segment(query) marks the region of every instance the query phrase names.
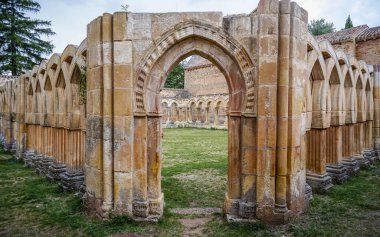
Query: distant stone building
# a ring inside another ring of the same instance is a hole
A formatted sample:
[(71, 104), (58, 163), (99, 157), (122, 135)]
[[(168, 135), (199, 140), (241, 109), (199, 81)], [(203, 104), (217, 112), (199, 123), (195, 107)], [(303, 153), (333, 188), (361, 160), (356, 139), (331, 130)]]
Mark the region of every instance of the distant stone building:
[(187, 127), (210, 128), (227, 129), (228, 94), (228, 88), (225, 77), (216, 66), (206, 59), (194, 54), (186, 64), (185, 69), (184, 89), (175, 89), (165, 88), (161, 91), (163, 114), (163, 118), (162, 122), (164, 127), (172, 128), (173, 127)]
[(329, 41), (336, 50), (343, 50), (344, 52), (352, 57), (355, 57), (359, 60), (364, 60), (367, 64), (376, 65), (380, 65), (380, 26), (370, 28), (366, 25), (361, 25), (356, 27), (322, 35), (315, 38), (319, 41), (325, 40)]

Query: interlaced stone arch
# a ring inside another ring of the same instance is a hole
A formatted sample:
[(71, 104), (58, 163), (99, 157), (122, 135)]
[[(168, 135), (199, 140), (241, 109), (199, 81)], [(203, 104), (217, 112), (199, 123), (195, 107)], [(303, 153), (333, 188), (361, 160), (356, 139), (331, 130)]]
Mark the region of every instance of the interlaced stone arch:
[[(145, 102), (146, 97), (151, 98), (154, 94), (144, 95), (144, 91), (148, 90), (154, 93), (166, 78), (167, 72), (170, 72), (172, 68), (185, 58), (193, 54), (198, 54), (214, 63), (228, 79), (230, 74), (220, 66), (227, 63), (220, 60), (229, 60), (226, 58), (220, 58), (219, 53), (230, 58), (231, 62), (228, 65), (240, 65), (235, 70), (239, 70), (244, 80), (243, 85), (237, 85), (232, 81), (227, 79), (229, 87), (237, 93), (244, 94), (244, 100), (240, 99), (235, 99), (236, 103), (244, 103), (244, 105), (238, 105), (240, 112), (255, 113), (255, 80), (253, 71), (254, 67), (252, 60), (245, 51), (244, 47), (235, 40), (223, 32), (223, 30), (208, 24), (196, 21), (188, 21), (190, 22), (180, 23), (164, 34), (148, 51), (145, 57), (141, 61), (137, 75), (135, 97), (135, 113), (157, 113), (157, 106), (153, 107)], [(174, 45), (178, 48), (185, 50), (173, 59), (166, 65), (160, 65), (160, 69), (156, 62), (165, 54), (170, 54)], [(146, 83), (155, 80), (146, 80), (150, 76), (158, 77), (156, 85), (150, 85)], [(202, 44), (207, 47), (199, 48)], [(205, 50), (210, 45), (211, 49)]]

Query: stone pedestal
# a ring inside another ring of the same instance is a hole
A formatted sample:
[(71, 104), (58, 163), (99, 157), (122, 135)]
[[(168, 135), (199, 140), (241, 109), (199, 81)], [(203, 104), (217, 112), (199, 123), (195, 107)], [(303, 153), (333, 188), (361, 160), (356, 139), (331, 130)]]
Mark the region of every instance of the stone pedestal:
[(32, 159), (35, 155), (35, 152), (33, 151), (26, 151), (23, 155), (23, 157), (24, 163), (26, 167), (30, 167), (32, 166), (31, 162), (32, 164)]
[(344, 165), (342, 164), (329, 164), (326, 166), (326, 170), (328, 174), (332, 179), (333, 183), (340, 184), (344, 183), (347, 179), (348, 177), (346, 169)]
[(59, 176), (60, 176), (61, 184), (64, 191), (78, 191), (81, 189), (80, 188), (84, 182), (84, 174), (82, 171), (76, 170), (67, 170), (66, 168), (66, 171), (61, 173)]
[(162, 215), (163, 215), (164, 205), (164, 197), (163, 192), (160, 197), (161, 198), (155, 199), (151, 199), (148, 201), (134, 201), (132, 205), (132, 209), (133, 217), (134, 220), (139, 221), (157, 222)]
[(376, 159), (375, 152), (374, 150), (364, 150), (363, 152), (363, 156), (364, 158), (369, 160), (370, 164), (374, 164)]
[(34, 155), (28, 156), (30, 157), (29, 160), (29, 167), (34, 168), (38, 167), (37, 166), (37, 162), (41, 159), (41, 156), (37, 154), (32, 154)]
[(306, 183), (305, 184), (305, 205), (308, 206), (308, 205), (311, 201), (313, 198), (312, 189), (310, 185)]
[(358, 162), (359, 166), (364, 168), (369, 167), (370, 163), (370, 159), (369, 161), (368, 157), (366, 157), (361, 154), (357, 154), (352, 157)]
[(63, 164), (53, 163), (53, 164), (49, 166), (49, 168), (47, 176), (49, 179), (59, 181), (61, 179), (60, 174), (64, 173), (66, 170), (66, 166)]
[(360, 168), (358, 162), (352, 157), (347, 157), (342, 159), (342, 163), (346, 169), (347, 175), (352, 176), (354, 176), (358, 174), (360, 170)]
[(162, 192), (160, 198), (156, 199), (150, 199), (149, 202), (149, 216), (153, 216), (159, 218), (163, 215), (164, 205), (164, 195)]
[(53, 164), (55, 159), (53, 157), (45, 156), (40, 160), (40, 174), (46, 176), (48, 176), (49, 171), (49, 167)]
[(42, 174), (42, 161), (44, 158), (44, 156), (40, 154), (36, 154), (38, 155), (35, 155), (33, 159), (32, 158), (33, 162), (32, 167), (35, 168), (35, 169), (38, 174)]
[(256, 218), (256, 204), (252, 202), (245, 202), (239, 199), (230, 199), (226, 197), (224, 205), (225, 205), (224, 209), (226, 214), (227, 221), (231, 223), (236, 222), (254, 222), (256, 221), (255, 216)]
[(324, 174), (317, 174), (309, 172), (308, 172), (306, 176), (307, 182), (315, 192), (322, 193), (328, 192), (333, 186), (331, 177), (326, 173)]
[(16, 153), (17, 147), (15, 142), (11, 144), (10, 152), (14, 154)]

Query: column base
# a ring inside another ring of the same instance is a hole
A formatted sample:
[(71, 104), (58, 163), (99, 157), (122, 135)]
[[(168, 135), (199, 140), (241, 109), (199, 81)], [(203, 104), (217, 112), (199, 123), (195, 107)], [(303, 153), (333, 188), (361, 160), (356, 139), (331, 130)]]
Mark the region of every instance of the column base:
[(311, 173), (308, 172), (306, 176), (306, 180), (309, 185), (311, 186), (312, 190), (318, 193), (325, 193), (329, 191), (333, 186), (331, 177), (326, 173), (321, 175), (319, 174)]
[(42, 173), (42, 160), (44, 159), (44, 155), (38, 154), (34, 156), (34, 159), (32, 159), (34, 162), (33, 166), (31, 167), (35, 168), (36, 172), (36, 173), (41, 175)]
[(370, 162), (368, 158), (363, 156), (362, 154), (357, 154), (352, 157), (356, 160), (357, 160), (358, 163), (361, 168), (368, 168), (370, 164)]
[(313, 198), (313, 195), (311, 186), (309, 184), (305, 183), (305, 202), (307, 206), (309, 205)]
[(24, 165), (27, 167), (31, 167), (32, 165), (32, 159), (35, 155), (35, 152), (33, 151), (26, 151), (23, 155)]
[(65, 172), (66, 170), (66, 166), (64, 164), (54, 163), (53, 164), (49, 166), (49, 168), (47, 176), (50, 180), (53, 180), (60, 181), (61, 177), (60, 178), (60, 174)]
[(135, 221), (144, 222), (157, 222), (162, 215), (163, 215), (164, 203), (164, 197), (163, 192), (160, 197), (157, 199), (151, 199), (147, 201), (134, 201), (132, 204), (132, 210), (133, 218)]
[(3, 145), (4, 151), (7, 152), (11, 152), (12, 148), (12, 143), (7, 143), (6, 140), (4, 140)]
[(45, 156), (41, 159), (40, 164), (41, 169), (40, 174), (46, 176), (47, 176), (49, 172), (49, 167), (53, 164), (55, 159), (53, 157), (47, 156)]
[(333, 183), (338, 184), (342, 184), (346, 181), (348, 177), (346, 169), (343, 164), (329, 164), (326, 166), (326, 170), (328, 174), (332, 179)]
[(60, 173), (61, 186), (65, 192), (70, 191), (78, 191), (81, 189), (80, 188), (84, 182), (84, 174), (82, 171), (76, 170), (65, 170), (67, 171)]
[(377, 147), (374, 151), (375, 159), (376, 160), (379, 162), (380, 162), (380, 150), (377, 149)]
[(342, 159), (342, 163), (346, 169), (347, 174), (350, 176), (355, 176), (359, 174), (360, 168), (358, 163), (355, 158), (349, 157), (347, 157)]
[(13, 154), (15, 154), (17, 149), (17, 146), (15, 142), (11, 144), (10, 152)]
[(256, 213), (256, 203), (252, 202), (248, 202), (238, 199), (229, 199), (226, 194), (226, 196), (224, 204), (224, 212), (226, 215), (226, 220), (231, 223), (232, 223), (241, 222), (239, 223), (257, 222)]
[(374, 164), (376, 160), (376, 158), (374, 150), (371, 150), (367, 149), (369, 150), (364, 150), (363, 153), (363, 157), (365, 157), (365, 159), (368, 159), (370, 163), (370, 164)]
[(39, 167), (39, 162), (43, 157), (43, 155), (37, 154), (35, 154), (35, 155), (31, 157), (30, 161), (32, 162), (30, 162), (31, 166), (29, 167), (36, 169)]

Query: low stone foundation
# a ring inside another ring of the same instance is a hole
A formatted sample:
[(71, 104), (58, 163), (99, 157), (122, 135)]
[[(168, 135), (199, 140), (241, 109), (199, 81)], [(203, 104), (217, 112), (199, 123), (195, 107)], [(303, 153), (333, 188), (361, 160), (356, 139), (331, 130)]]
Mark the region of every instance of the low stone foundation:
[[(54, 181), (58, 181), (62, 187), (64, 191), (80, 191), (81, 187), (85, 189), (84, 182), (84, 175), (83, 171), (77, 170), (67, 170), (66, 165), (54, 162), (57, 160), (54, 157), (46, 156), (40, 154), (36, 154), (35, 151), (25, 151), (21, 157), (24, 160), (25, 166), (29, 167), (34, 168), (39, 175), (45, 176), (49, 179)], [(86, 191), (82, 191), (83, 193)]]

